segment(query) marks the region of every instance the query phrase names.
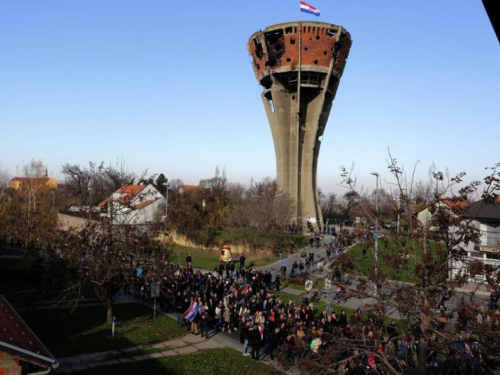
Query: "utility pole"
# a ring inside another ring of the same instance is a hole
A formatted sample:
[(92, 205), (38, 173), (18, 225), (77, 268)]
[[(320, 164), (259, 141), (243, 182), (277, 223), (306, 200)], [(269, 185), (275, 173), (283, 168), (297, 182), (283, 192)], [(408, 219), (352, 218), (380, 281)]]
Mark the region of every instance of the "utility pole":
[(169, 188), (170, 186), (167, 179), (165, 183), (163, 184), (166, 188), (166, 194), (165, 209), (164, 228), (164, 239), (163, 237), (164, 244), (163, 261), (165, 261), (166, 244), (167, 228), (168, 207), (168, 200)]
[(374, 232), (375, 240), (374, 261), (375, 279), (374, 290), (376, 297), (378, 294), (377, 280), (378, 276), (378, 239), (379, 235), (378, 231), (379, 223), (379, 217), (378, 219), (379, 213), (378, 201), (379, 193), (379, 174), (376, 172), (372, 172), (369, 174), (376, 176), (376, 183), (375, 206), (375, 234)]

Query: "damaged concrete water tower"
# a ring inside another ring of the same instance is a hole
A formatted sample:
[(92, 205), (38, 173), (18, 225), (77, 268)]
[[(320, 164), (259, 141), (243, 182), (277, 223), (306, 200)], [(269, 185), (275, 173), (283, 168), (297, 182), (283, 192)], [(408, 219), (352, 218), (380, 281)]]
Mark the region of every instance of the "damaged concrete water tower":
[(340, 26), (317, 22), (290, 22), (271, 26), (252, 35), (247, 45), (249, 52), (253, 58), (253, 68), (257, 79), (264, 89), (262, 97), (274, 141), (277, 169), (277, 183), (281, 191), (290, 196), (296, 205), (296, 223), (304, 228), (309, 221), (315, 228), (323, 223), (317, 188), (317, 166), (321, 140), (352, 43), (350, 34)]

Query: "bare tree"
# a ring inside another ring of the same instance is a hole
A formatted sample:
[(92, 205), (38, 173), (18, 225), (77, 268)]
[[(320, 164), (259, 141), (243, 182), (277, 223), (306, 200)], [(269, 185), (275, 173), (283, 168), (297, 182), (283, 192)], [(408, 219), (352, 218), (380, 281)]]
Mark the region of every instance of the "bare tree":
[(83, 168), (76, 164), (71, 164), (67, 163), (62, 166), (62, 172), (66, 178), (66, 183), (68, 187), (70, 195), (74, 197), (78, 197), (78, 204), (82, 206), (85, 205), (90, 204), (89, 200), (90, 198), (90, 188), (92, 179), (92, 175), (88, 167), (83, 167)]
[(351, 219), (351, 215), (352, 211), (356, 206), (359, 202), (360, 194), (353, 190), (344, 194), (343, 199), (341, 206), (341, 211), (344, 217), (344, 221), (347, 221)]
[(272, 246), (275, 251), (284, 246), (285, 238), (284, 234), (291, 223), (295, 210), (293, 202), (288, 196), (280, 192), (277, 187), (276, 181), (267, 178), (259, 182), (251, 181), (250, 186), (246, 189), (238, 186), (238, 194), (231, 194), (235, 198), (231, 203), (231, 209), (228, 215), (228, 225), (237, 231), (239, 240), (252, 250), (257, 250), (263, 247), (262, 237), (271, 235), (272, 241)]
[[(430, 226), (414, 225), (413, 231), (403, 234), (387, 232), (380, 228), (376, 228), (374, 239), (367, 244), (369, 251), (375, 252), (373, 245), (376, 240), (380, 246), (378, 253), (379, 264), (374, 262), (368, 269), (361, 267), (362, 260), (354, 259), (346, 254), (340, 254), (332, 263), (333, 268), (341, 271), (344, 277), (333, 277), (333, 284), (341, 288), (340, 301), (362, 298), (365, 302), (363, 312), (355, 313), (347, 326), (335, 326), (322, 334), (321, 340), (324, 344), (319, 352), (312, 354), (308, 348), (299, 351), (301, 358), (300, 362), (303, 373), (337, 374), (352, 371), (362, 362), (361, 358), (368, 356), (374, 358), (370, 370), (374, 373), (389, 373), (393, 374), (412, 373), (425, 374), (427, 360), (433, 355), (441, 354), (448, 359), (449, 371), (460, 373), (490, 373), (499, 367), (500, 361), (497, 352), (500, 343), (499, 318), (495, 311), (486, 311), (484, 299), (475, 294), (479, 286), (468, 282), (473, 275), (483, 275), (490, 290), (498, 291), (497, 271), (479, 261), (464, 258), (464, 248), (469, 243), (479, 243), (479, 231), (469, 220), (463, 218), (463, 206), (458, 204), (444, 207), (440, 202), (445, 196), (459, 203), (480, 192), (485, 202), (496, 200), (500, 192), (500, 176), (498, 164), (483, 181), (474, 181), (468, 184), (463, 184), (464, 172), (447, 179), (446, 174), (438, 171), (433, 172), (434, 183), (433, 198), (429, 206), (432, 214)], [(399, 167), (395, 159), (391, 157), (388, 166), (394, 180), (394, 186), (400, 186), (401, 214), (408, 220), (412, 220), (414, 204), (408, 195), (403, 177), (403, 169)], [(401, 320), (401, 326), (389, 332), (385, 320), (388, 315)], [(345, 184), (355, 194), (356, 190), (351, 174), (344, 169), (342, 177)], [(403, 272), (410, 275), (412, 281), (405, 283), (397, 281)], [(462, 264), (455, 277), (450, 277), (450, 268)], [(366, 211), (366, 215), (375, 222), (379, 213)], [(391, 350), (379, 350), (379, 344), (392, 346)], [(395, 342), (403, 345), (394, 347)]]
[(77, 199), (80, 205), (91, 205), (101, 201), (120, 188), (133, 183), (136, 176), (126, 168), (122, 159), (116, 166), (110, 165), (106, 166), (103, 162), (97, 163), (93, 162), (89, 162), (88, 166), (80, 167), (80, 165), (67, 163), (62, 166), (62, 172), (66, 177), (66, 182), (69, 188), (69, 192)]
[(113, 297), (123, 286), (130, 286), (134, 279), (137, 267), (142, 267), (144, 272), (143, 279), (147, 278), (150, 282), (155, 281), (162, 285), (170, 280), (173, 272), (163, 257), (164, 253), (160, 243), (156, 239), (160, 230), (158, 226), (141, 227), (132, 225), (113, 225), (109, 222), (102, 222), (98, 223), (89, 221), (84, 227), (60, 230), (57, 237), (57, 252), (65, 264), (66, 270), (61, 276), (59, 288), (62, 292), (60, 297), (70, 305), (78, 303), (83, 288), (88, 285), (93, 286), (97, 296), (104, 302), (107, 308), (106, 318), (109, 323), (113, 315)]
[(330, 194), (326, 195), (320, 189), (319, 193), (320, 203), (321, 209), (324, 217), (334, 216), (334, 215), (338, 213), (338, 207), (339, 203), (337, 200), (337, 195), (333, 193), (328, 193)]
[(19, 241), (25, 249), (38, 248), (44, 248), (49, 245), (54, 233), (54, 229), (56, 222), (52, 208), (52, 187), (47, 184), (46, 168), (42, 161), (33, 159), (27, 164), (23, 165), (21, 169), (22, 173), (22, 183), (18, 189), (10, 189), (4, 199), (3, 203), (0, 207), (1, 211), (1, 217), (0, 219), (11, 237)]
[(8, 172), (7, 169), (4, 169), (1, 162), (0, 163), (0, 205), (2, 205), (5, 201), (7, 197), (8, 190), (10, 177)]

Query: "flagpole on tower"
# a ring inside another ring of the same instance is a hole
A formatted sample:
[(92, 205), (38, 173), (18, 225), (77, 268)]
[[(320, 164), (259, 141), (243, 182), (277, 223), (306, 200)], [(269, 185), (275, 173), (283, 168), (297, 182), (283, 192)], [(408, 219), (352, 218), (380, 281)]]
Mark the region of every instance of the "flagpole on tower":
[[(299, 51), (298, 56), (298, 61), (297, 94), (297, 132), (300, 136), (301, 126), (301, 77), (302, 59), (301, 54), (302, 56), (302, 24), (301, 15), (302, 11), (300, 7), (300, 2), (299, 5), (299, 34), (298, 47)], [(302, 227), (302, 218), (301, 207), (297, 207), (297, 223)], [(301, 186), (297, 186), (297, 190), (299, 190)], [(299, 217), (301, 220), (300, 225), (299, 222)]]

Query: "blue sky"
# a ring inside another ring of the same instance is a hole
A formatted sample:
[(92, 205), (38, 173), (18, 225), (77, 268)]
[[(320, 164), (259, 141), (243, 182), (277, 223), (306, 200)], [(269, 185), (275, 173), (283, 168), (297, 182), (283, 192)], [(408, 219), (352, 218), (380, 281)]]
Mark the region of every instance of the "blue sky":
[(425, 179), (430, 163), (454, 172), (467, 171), (472, 178), (482, 178), (485, 167), (499, 161), (498, 136), (500, 120), (500, 48), (481, 2), (469, 0), (412, 1), (390, 0), (316, 0), (308, 2), (321, 10), (320, 18), (299, 13), (298, 1), (280, 0), (174, 2), (162, 0), (74, 0), (70, 1), (8, 0), (0, 4), (0, 160), (12, 175), (20, 165), (34, 157), (44, 160), (52, 174), (59, 176), (61, 164), (104, 160), (113, 163), (120, 157), (138, 174), (146, 170), (193, 183), (213, 175), (216, 166), (224, 167), (230, 181), (246, 182), (276, 174), (273, 142), (246, 46), (250, 34), (273, 24), (296, 20), (314, 20), (342, 25), (350, 32), (354, 42), (324, 136), (319, 162), (318, 181), (323, 191), (339, 191), (339, 166), (354, 164), (360, 184), (371, 188), (375, 182), (369, 171), (378, 171), (384, 181), (389, 179), (387, 168), (388, 149), (409, 170), (419, 160), (419, 176)]

